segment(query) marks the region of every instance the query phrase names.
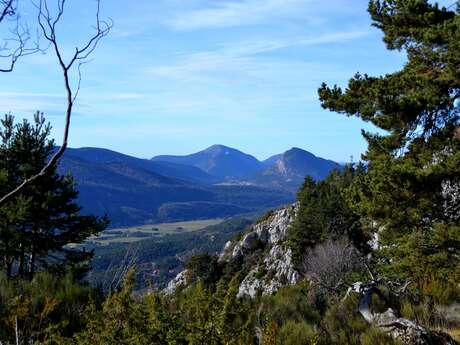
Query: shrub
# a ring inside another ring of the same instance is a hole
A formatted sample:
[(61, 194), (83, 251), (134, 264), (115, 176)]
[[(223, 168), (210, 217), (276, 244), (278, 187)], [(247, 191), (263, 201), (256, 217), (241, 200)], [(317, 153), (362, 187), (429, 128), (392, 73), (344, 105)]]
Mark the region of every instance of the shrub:
[(318, 336), (314, 329), (310, 324), (305, 321), (300, 321), (298, 322), (289, 320), (280, 328), (279, 332), (278, 337), (280, 344), (287, 345), (304, 345), (313, 343), (317, 338)]

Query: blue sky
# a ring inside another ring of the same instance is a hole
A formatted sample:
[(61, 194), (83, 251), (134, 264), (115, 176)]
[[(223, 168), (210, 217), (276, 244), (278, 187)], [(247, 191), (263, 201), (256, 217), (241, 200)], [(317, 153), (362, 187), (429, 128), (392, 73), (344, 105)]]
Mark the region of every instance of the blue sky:
[[(368, 0), (136, 0), (127, 5), (123, 0), (105, 0), (102, 4), (103, 16), (113, 18), (114, 27), (109, 36), (103, 40), (92, 57), (91, 63), (84, 66), (82, 86), (74, 112), (70, 141), (72, 147), (92, 146), (103, 147), (146, 158), (159, 154), (184, 154), (196, 151), (216, 143), (232, 146), (263, 159), (294, 146), (306, 149), (317, 155), (341, 161), (348, 161), (352, 155), (357, 159), (366, 147), (360, 133), (361, 128), (372, 129), (360, 120), (322, 110), (317, 97), (317, 89), (323, 81), (345, 85), (348, 79), (358, 71), (378, 75), (399, 69), (404, 64), (404, 56), (397, 52), (388, 52), (381, 41), (381, 33), (372, 27), (366, 9)], [(64, 95), (60, 73), (53, 54), (24, 57), (12, 74), (0, 74), (0, 112), (11, 112), (19, 118), (29, 116), (36, 110), (44, 111), (54, 127), (54, 134), (59, 143), (63, 123)], [(57, 34), (68, 53), (90, 32), (94, 1), (69, 0), (69, 7)], [(25, 8), (26, 15), (33, 15), (33, 9)]]

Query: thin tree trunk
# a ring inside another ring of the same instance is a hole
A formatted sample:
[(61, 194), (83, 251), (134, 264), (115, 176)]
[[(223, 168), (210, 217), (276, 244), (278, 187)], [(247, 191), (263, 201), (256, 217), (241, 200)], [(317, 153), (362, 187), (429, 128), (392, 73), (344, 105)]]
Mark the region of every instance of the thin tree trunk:
[(32, 243), (31, 250), (29, 261), (29, 278), (32, 279), (33, 277), (35, 266), (35, 257), (36, 259), (35, 248), (33, 244)]
[(21, 250), (20, 254), (18, 268), (18, 276), (23, 277), (24, 273), (24, 264), (25, 256), (24, 247), (21, 242), (20, 247)]
[(5, 257), (5, 261), (6, 269), (7, 278), (10, 279), (12, 274), (12, 260), (9, 259), (11, 258)]
[(15, 335), (16, 345), (20, 345), (19, 333), (18, 326), (18, 318), (16, 314), (15, 321)]

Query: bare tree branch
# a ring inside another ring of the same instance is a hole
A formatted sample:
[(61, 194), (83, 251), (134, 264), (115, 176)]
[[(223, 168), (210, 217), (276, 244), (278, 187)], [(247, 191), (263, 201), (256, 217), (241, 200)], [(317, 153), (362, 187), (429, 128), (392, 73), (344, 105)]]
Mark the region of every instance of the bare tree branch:
[[(97, 46), (100, 40), (108, 34), (113, 25), (112, 21), (104, 21), (100, 19), (100, 0), (97, 0), (96, 23), (94, 27), (95, 33), (89, 38), (87, 42), (82, 48), (76, 47), (72, 56), (66, 61), (64, 58), (62, 48), (58, 42), (56, 32), (57, 26), (63, 15), (65, 6), (66, 0), (58, 0), (57, 5), (57, 13), (54, 19), (48, 5), (48, 0), (40, 0), (38, 4), (34, 4), (38, 10), (38, 24), (41, 30), (43, 36), (49, 43), (55, 54), (63, 74), (67, 104), (65, 118), (65, 124), (62, 143), (59, 148), (50, 159), (45, 167), (38, 173), (26, 179), (14, 189), (0, 198), (0, 206), (16, 195), (24, 188), (46, 174), (58, 161), (64, 153), (67, 147), (73, 106), (80, 87), (81, 75), (80, 69), (82, 65), (88, 62), (87, 59)], [(73, 90), (71, 83), (71, 77), (72, 67), (76, 61), (79, 61), (78, 70), (78, 82), (76, 91)]]
[(345, 287), (349, 286), (346, 281), (348, 277), (352, 272), (363, 269), (363, 260), (356, 249), (345, 239), (334, 241), (330, 240), (318, 245), (307, 253), (303, 260), (302, 272), (312, 284), (314, 286), (320, 289), (329, 291), (337, 294)]
[(3, 43), (0, 48), (0, 58), (9, 60), (5, 67), (0, 67), (0, 72), (12, 72), (19, 58), (41, 51), (37, 37), (36, 41), (31, 43), (31, 36), (27, 25), (22, 23), (20, 14), (18, 11), (18, 0), (0, 0), (0, 23), (7, 25), (12, 36), (3, 39)]
[(16, 11), (15, 0), (1, 0), (0, 3), (0, 23), (6, 18), (9, 16), (14, 15)]
[(110, 264), (105, 271), (102, 280), (102, 286), (103, 292), (110, 295), (118, 290), (122, 284), (127, 274), (130, 270), (135, 268), (138, 260), (139, 245), (132, 244), (125, 250), (124, 256), (122, 260), (117, 262), (111, 261)]

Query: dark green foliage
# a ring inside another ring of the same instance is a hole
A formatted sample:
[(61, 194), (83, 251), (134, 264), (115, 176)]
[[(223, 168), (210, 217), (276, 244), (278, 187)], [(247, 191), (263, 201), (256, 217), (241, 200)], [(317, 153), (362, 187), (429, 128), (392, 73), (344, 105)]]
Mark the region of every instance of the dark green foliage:
[(364, 252), (368, 251), (366, 243), (368, 239), (362, 228), (359, 216), (350, 209), (344, 197), (344, 192), (352, 183), (357, 177), (363, 175), (365, 171), (364, 167), (360, 165), (356, 167), (348, 165), (341, 171), (334, 171), (323, 181), (316, 182), (308, 176), (298, 194), (299, 209), (295, 220), (289, 231), (288, 238), (289, 244), (292, 249), (295, 262), (299, 265), (305, 254), (308, 248), (311, 248), (327, 239), (335, 239), (347, 236), (353, 244)]
[(206, 253), (200, 254), (194, 256), (189, 259), (186, 265), (190, 281), (201, 281), (205, 286), (209, 287), (217, 283), (222, 274), (222, 265), (219, 264), (217, 256), (213, 256)]
[(356, 296), (352, 296), (340, 304), (332, 306), (326, 313), (321, 323), (322, 328), (325, 333), (321, 339), (327, 344), (335, 345), (346, 344), (366, 345), (379, 344), (395, 345), (400, 344), (389, 336), (374, 328), (365, 322), (361, 315), (357, 312), (356, 307), (358, 303)]
[(97, 310), (96, 305), (92, 304), (88, 304), (85, 314), (87, 324), (86, 329), (75, 335), (76, 343), (81, 344), (147, 344), (148, 342), (150, 328), (154, 326), (147, 323), (149, 316), (147, 308), (141, 303), (136, 303), (131, 294), (134, 282), (134, 271), (130, 271), (127, 276), (123, 288), (118, 292), (107, 298), (104, 302), (101, 311)]
[[(317, 326), (321, 316), (320, 312), (316, 309), (314, 304), (308, 293), (308, 287), (305, 283), (300, 285), (281, 289), (275, 295), (262, 297), (258, 309), (258, 321), (261, 328), (265, 329), (265, 337), (263, 338), (272, 338), (273, 343), (280, 344), (309, 344), (314, 342), (318, 337)], [(263, 343), (271, 341), (269, 339), (265, 339)]]
[(167, 298), (159, 294), (153, 293), (140, 300), (134, 299), (131, 294), (133, 288), (134, 276), (132, 271), (126, 278), (123, 289), (107, 298), (99, 311), (95, 304), (89, 304), (86, 313), (87, 327), (73, 337), (73, 343), (80, 344), (166, 344), (251, 344), (250, 337), (251, 323), (250, 314), (246, 302), (237, 300), (236, 295), (238, 283), (237, 279), (229, 285), (228, 289), (222, 296), (218, 293), (213, 294), (199, 282), (179, 295)]
[(4, 343), (15, 343), (15, 328), (17, 327), (21, 342), (31, 338), (37, 341), (43, 341), (51, 335), (56, 336), (70, 336), (84, 327), (83, 313), (91, 299), (95, 300), (99, 299), (97, 292), (86, 285), (76, 283), (71, 273), (59, 277), (48, 273), (37, 273), (31, 281), (9, 279), (4, 275), (0, 275), (0, 340)]
[(317, 339), (318, 339), (318, 335), (315, 331), (312, 325), (305, 321), (295, 321), (289, 320), (279, 329), (278, 338), (280, 343), (286, 345), (297, 345), (314, 344)]
[[(58, 176), (54, 166), (46, 174), (28, 186), (16, 197), (0, 208), (0, 244), (1, 268), (8, 277), (15, 276), (32, 278), (36, 271), (44, 268), (63, 272), (69, 264), (74, 270), (75, 275), (82, 276), (91, 256), (89, 253), (68, 247), (70, 243), (80, 243), (88, 237), (97, 233), (106, 227), (108, 220), (79, 214), (81, 209), (74, 201), (78, 195), (71, 176)], [(14, 125), (14, 118), (9, 114), (1, 121), (0, 171), (3, 178), (0, 182), (0, 193), (6, 193), (12, 190), (29, 177), (39, 172), (46, 164), (55, 149), (53, 141), (48, 139), (50, 128), (42, 114), (36, 113), (33, 124), (26, 120)]]
[(386, 1), (372, 0), (369, 4), (369, 11), (375, 26), (382, 30), (388, 49), (397, 49), (407, 52), (407, 62), (401, 70), (381, 77), (371, 77), (367, 75), (357, 75), (349, 81), (348, 87), (344, 90), (336, 86), (329, 88), (325, 84), (318, 90), (323, 107), (350, 116), (356, 116), (386, 131), (381, 134), (362, 133), (368, 142), (368, 149), (364, 157), (368, 162), (368, 173), (358, 179), (349, 190), (348, 200), (358, 214), (380, 229), (382, 244), (386, 246), (382, 253), (383, 272), (392, 276), (414, 279), (420, 289), (429, 271), (433, 273), (442, 286), (451, 278), (459, 265), (458, 228), (460, 219), (458, 189), (460, 182), (460, 68), (460, 16), (458, 12), (439, 7), (426, 0), (394, 0)]

